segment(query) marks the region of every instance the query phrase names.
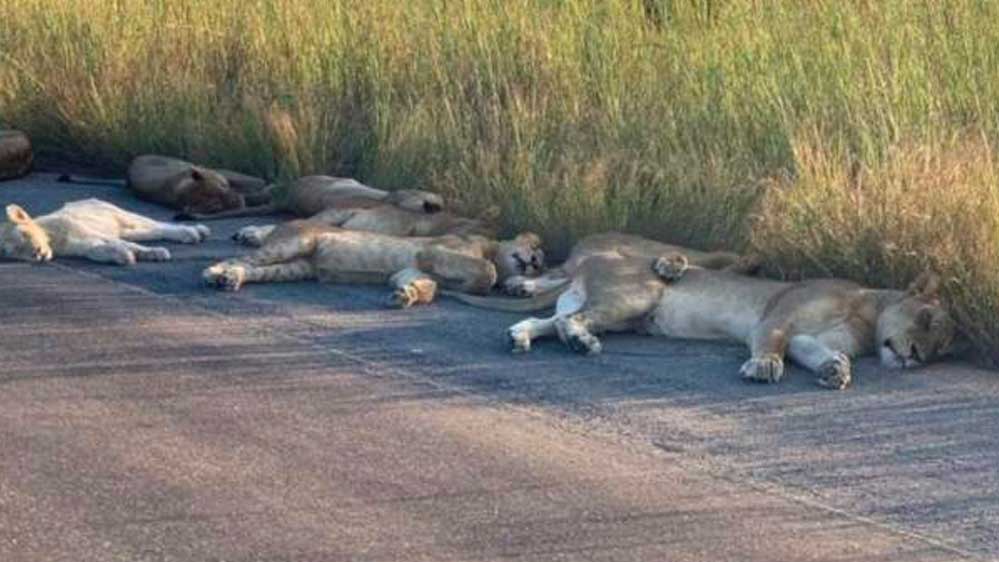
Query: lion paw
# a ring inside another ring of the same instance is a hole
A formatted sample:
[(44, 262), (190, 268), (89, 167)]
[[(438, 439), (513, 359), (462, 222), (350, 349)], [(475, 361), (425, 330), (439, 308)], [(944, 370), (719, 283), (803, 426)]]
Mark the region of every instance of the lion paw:
[(521, 324), (515, 324), (507, 330), (508, 339), (513, 353), (525, 353), (530, 351), (531, 347), (531, 332), (527, 327)]
[(571, 333), (567, 335), (566, 342), (571, 349), (576, 352), (585, 355), (591, 356), (600, 354), (602, 350), (602, 345), (597, 337), (587, 332)]
[(822, 364), (818, 370), (817, 384), (826, 388), (840, 390), (847, 388), (850, 384), (852, 380), (852, 371), (850, 359), (844, 354), (838, 353), (834, 358)]
[(221, 290), (230, 291), (236, 291), (240, 289), (245, 279), (245, 270), (241, 267), (225, 264), (218, 264), (205, 270), (203, 274), (203, 279), (208, 286)]
[(204, 242), (209, 238), (211, 234), (211, 229), (207, 226), (202, 224), (198, 224), (193, 227), (198, 233), (200, 239), (199, 242)]
[(760, 382), (775, 383), (780, 381), (784, 375), (784, 363), (782, 358), (774, 353), (752, 358), (745, 362), (740, 369), (740, 374), (743, 379), (753, 381)]
[(503, 284), (503, 292), (509, 296), (520, 297), (529, 297), (534, 296), (537, 292), (537, 285), (535, 281), (526, 277), (517, 275), (507, 278)]
[(409, 308), (418, 302), (419, 296), (415, 288), (411, 286), (406, 286), (406, 287), (395, 289), (388, 297), (386, 301), (387, 306), (394, 308)]
[(186, 244), (197, 244), (203, 241), (206, 236), (199, 229), (194, 226), (183, 226), (181, 227), (179, 242)]
[(154, 247), (152, 248), (145, 249), (138, 253), (138, 258), (144, 261), (163, 262), (170, 261), (172, 257), (170, 252), (168, 249), (161, 247)]
[(233, 240), (240, 244), (253, 247), (260, 247), (263, 243), (263, 238), (260, 234), (258, 227), (252, 226), (248, 226), (238, 230), (232, 237)]
[(672, 253), (667, 255), (657, 258), (653, 264), (653, 271), (665, 281), (675, 281), (681, 278), (688, 268), (689, 264), (687, 257), (680, 253)]

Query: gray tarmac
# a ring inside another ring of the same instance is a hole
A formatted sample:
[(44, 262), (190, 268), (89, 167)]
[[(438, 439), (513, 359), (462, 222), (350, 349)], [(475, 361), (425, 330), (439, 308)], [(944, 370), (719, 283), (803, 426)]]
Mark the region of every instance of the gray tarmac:
[[(273, 219), (212, 221), (213, 237), (201, 246), (171, 245), (175, 262), (122, 268), (63, 258), (44, 265), (0, 261), (0, 561), (388, 561), (527, 560), (785, 561), (994, 560), (999, 552), (999, 374), (955, 362), (902, 373), (881, 370), (872, 359), (859, 362), (851, 390), (823, 391), (800, 369), (779, 385), (744, 384), (736, 374), (746, 354), (740, 346), (624, 336), (605, 337), (603, 356), (578, 357), (556, 342), (540, 343), (529, 356), (510, 356), (503, 332), (519, 315), (476, 310), (445, 299), (434, 305), (405, 311), (384, 309), (385, 288), (298, 284), (249, 286), (239, 293), (221, 293), (201, 286), (198, 274), (209, 262), (244, 251), (228, 239), (239, 226)], [(59, 185), (51, 173), (0, 184), (0, 203), (18, 202), (34, 215), (53, 210), (66, 201), (95, 196), (164, 220), (173, 213), (132, 199), (121, 187)]]

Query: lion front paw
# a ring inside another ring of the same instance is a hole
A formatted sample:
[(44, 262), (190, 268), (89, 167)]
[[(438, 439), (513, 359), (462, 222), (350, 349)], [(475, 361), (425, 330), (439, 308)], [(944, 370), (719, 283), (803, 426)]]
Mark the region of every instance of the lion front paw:
[(740, 374), (743, 379), (758, 382), (777, 383), (783, 378), (785, 369), (783, 360), (779, 355), (773, 354), (761, 355), (763, 356), (754, 357), (745, 362), (740, 369)]
[(598, 338), (589, 332), (575, 332), (567, 334), (566, 341), (567, 345), (574, 351), (581, 354), (591, 356), (600, 354), (602, 351), (602, 345)]
[(592, 334), (586, 322), (580, 314), (574, 316), (560, 319), (555, 323), (555, 327), (560, 339), (574, 351), (581, 354), (588, 355), (596, 355), (602, 352), (602, 345), (598, 338)]
[(847, 388), (850, 384), (852, 380), (852, 375), (851, 360), (844, 354), (838, 352), (834, 358), (822, 364), (818, 369), (816, 382), (821, 386), (831, 389), (840, 390)]
[(665, 281), (675, 281), (681, 278), (690, 266), (686, 256), (678, 252), (665, 255), (656, 259), (653, 264), (653, 271)]
[(245, 280), (245, 271), (242, 267), (230, 264), (217, 264), (206, 269), (203, 273), (203, 279), (206, 285), (220, 290), (231, 291), (236, 291), (240, 289)]

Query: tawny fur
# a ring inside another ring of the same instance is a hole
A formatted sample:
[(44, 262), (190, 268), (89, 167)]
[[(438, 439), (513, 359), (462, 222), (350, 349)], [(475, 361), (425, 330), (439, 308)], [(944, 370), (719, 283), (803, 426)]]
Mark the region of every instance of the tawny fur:
[(256, 205), (270, 200), (270, 193), (264, 180), (228, 170), (206, 168), (179, 159), (156, 155), (141, 155), (132, 160), (127, 173), (127, 187), (143, 199), (163, 205), (188, 215), (213, 214), (225, 211), (244, 208), (247, 204)]
[(448, 290), (480, 294), (489, 291), (496, 283), (512, 275), (535, 276), (543, 269), (543, 255), (538, 237), (528, 232), (506, 242), (476, 235), (450, 235), (431, 237), (403, 237), (332, 227), (310, 221), (298, 221), (293, 227), (273, 233), (259, 250), (248, 256), (218, 263), (206, 269), (203, 274), (206, 283), (227, 290), (236, 290), (246, 283), (309, 280), (345, 283), (389, 283), (394, 290), (390, 303), (400, 307), (432, 302), (438, 286)]
[(82, 257), (98, 262), (130, 266), (137, 261), (166, 261), (172, 257), (166, 248), (141, 246), (138, 242), (161, 240), (193, 244), (203, 242), (211, 232), (203, 225), (180, 225), (160, 222), (125, 210), (95, 198), (67, 203), (56, 211), (36, 218), (30, 217), (26, 211), (17, 205), (8, 205), (6, 211), (8, 220), (0, 226), (0, 256), (31, 261), (48, 261), (55, 257)]
[(331, 208), (321, 212), (308, 219), (301, 219), (277, 225), (259, 226), (248, 226), (239, 230), (233, 238), (244, 245), (261, 247), (269, 237), (282, 238), (301, 236), (312, 236), (326, 228), (333, 227), (405, 237), (431, 237), (447, 235), (495, 237), (493, 218), (489, 216), (474, 219), (461, 217), (445, 212), (426, 213), (386, 204), (370, 208)]

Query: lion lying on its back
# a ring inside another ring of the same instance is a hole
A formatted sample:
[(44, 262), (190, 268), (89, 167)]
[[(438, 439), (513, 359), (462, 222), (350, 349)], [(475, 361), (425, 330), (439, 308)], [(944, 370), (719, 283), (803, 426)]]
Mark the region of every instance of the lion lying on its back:
[[(684, 255), (675, 253), (655, 260), (644, 258), (597, 256), (585, 261), (573, 275), (569, 284), (559, 289), (555, 315), (547, 319), (531, 318), (513, 325), (508, 332), (514, 351), (527, 352), (535, 338), (556, 335), (576, 351), (589, 354), (599, 353), (602, 345), (596, 336), (602, 332), (634, 331), (682, 338), (738, 340), (747, 344), (752, 355), (739, 370), (745, 379), (775, 383), (784, 376), (784, 355), (817, 374), (819, 385), (842, 390), (852, 381), (850, 357), (877, 354), (887, 368), (918, 366), (948, 353), (956, 333), (955, 325), (937, 297), (939, 282), (935, 275), (924, 274), (905, 291), (868, 289), (844, 280), (819, 280), (794, 283), (772, 281), (692, 266)], [(538, 309), (551, 302), (532, 299)]]
[(161, 222), (125, 210), (95, 198), (67, 203), (57, 211), (35, 218), (30, 217), (26, 211), (17, 205), (7, 205), (7, 222), (0, 224), (0, 256), (31, 261), (50, 261), (54, 256), (83, 257), (97, 262), (130, 265), (140, 260), (151, 261), (166, 261), (172, 257), (166, 248), (145, 246), (137, 243), (157, 239), (193, 244), (203, 242), (211, 232), (203, 225), (179, 225)]
[(388, 283), (394, 288), (390, 304), (401, 307), (433, 301), (439, 284), (444, 289), (473, 293), (486, 293), (496, 284), (514, 275), (532, 277), (542, 272), (544, 258), (538, 236), (528, 233), (505, 242), (476, 234), (447, 234), (425, 237), (400, 237), (371, 232), (347, 230), (304, 219), (284, 225), (267, 237), (262, 248), (249, 256), (218, 263), (202, 272), (206, 282), (221, 289), (236, 290), (246, 283), (315, 280), (327, 282)]

